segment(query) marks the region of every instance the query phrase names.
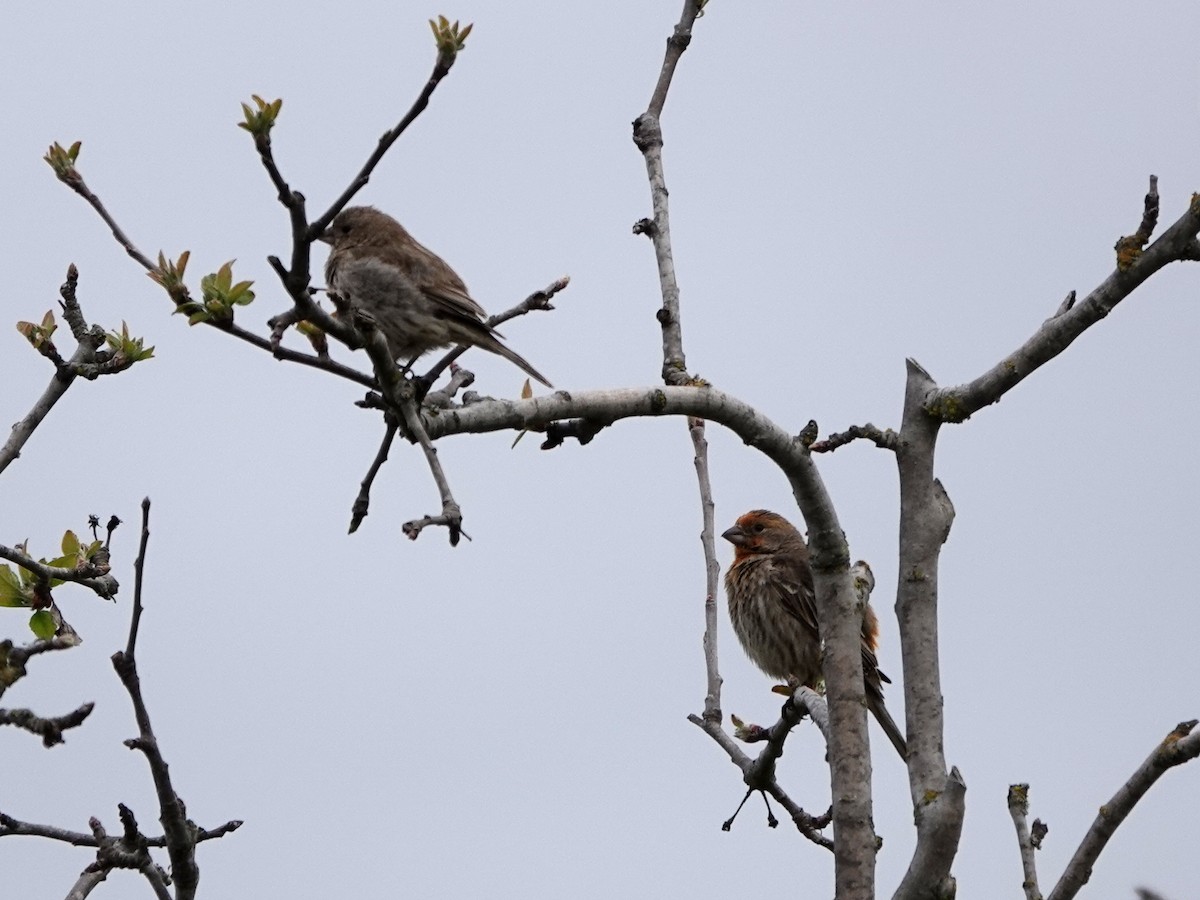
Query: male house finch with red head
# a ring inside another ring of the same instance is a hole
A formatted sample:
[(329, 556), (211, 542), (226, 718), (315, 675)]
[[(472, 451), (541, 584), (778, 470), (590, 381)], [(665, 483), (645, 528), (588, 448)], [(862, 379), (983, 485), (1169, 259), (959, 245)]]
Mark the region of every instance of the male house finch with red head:
[[(816, 614), (814, 586), (806, 543), (797, 529), (781, 516), (765, 510), (754, 510), (743, 515), (722, 536), (734, 545), (735, 558), (725, 577), (731, 623), (748, 657), (768, 675), (812, 688), (821, 676), (821, 647)], [(878, 620), (869, 603), (864, 614), (861, 645), (867, 705), (903, 759), (907, 756), (906, 740), (883, 704), (882, 682), (891, 681), (879, 671), (875, 653), (878, 637)]]
[(553, 387), (530, 363), (500, 342), (498, 334), (484, 322), (485, 312), (468, 292), (463, 280), (439, 257), (416, 241), (396, 220), (372, 207), (349, 207), (338, 214), (320, 239), (332, 246), (325, 268), (326, 286), (344, 302), (372, 315), (396, 359), (410, 364), (428, 351), (460, 344), (474, 345), (506, 358), (548, 387)]

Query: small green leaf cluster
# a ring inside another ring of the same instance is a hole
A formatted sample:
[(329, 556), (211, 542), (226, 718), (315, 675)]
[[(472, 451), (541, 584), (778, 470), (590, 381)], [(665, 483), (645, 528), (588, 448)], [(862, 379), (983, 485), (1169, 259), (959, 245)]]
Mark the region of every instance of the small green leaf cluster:
[(439, 53), (453, 57), (456, 53), (464, 48), (466, 39), (473, 28), (473, 23), (460, 28), (458, 20), (452, 23), (445, 17), (439, 15), (437, 20), (428, 20), (433, 32)]
[(23, 321), (17, 323), (16, 328), (32, 345), (36, 349), (40, 351), (44, 348), (54, 348), (50, 339), (57, 327), (52, 309), (45, 314), (40, 324)]
[[(221, 266), (217, 272), (208, 274), (201, 279), (202, 303), (199, 308), (187, 311), (189, 324), (193, 325), (203, 321), (211, 321), (224, 324), (232, 324), (234, 317), (234, 307), (247, 305), (254, 300), (255, 295), (251, 288), (253, 282), (249, 280), (232, 283), (232, 266), (234, 261), (230, 260)], [(186, 311), (180, 308), (180, 312)]]
[(183, 280), (187, 264), (190, 257), (190, 251), (184, 251), (176, 261), (171, 261), (165, 258), (164, 254), (159, 251), (157, 267), (147, 273), (150, 278), (165, 289), (177, 306), (181, 308), (189, 302), (189, 295)]
[(252, 109), (248, 104), (241, 103), (245, 120), (238, 123), (238, 127), (242, 128), (257, 138), (266, 138), (275, 124), (282, 105), (282, 99), (277, 99), (271, 102), (267, 102), (257, 95), (251, 95), (256, 108)]
[(127, 325), (123, 320), (120, 332), (113, 331), (106, 334), (106, 342), (113, 355), (113, 361), (117, 366), (124, 368), (136, 362), (153, 357), (154, 346), (144, 347), (143, 337), (130, 337)]
[(254, 282), (247, 280), (234, 283), (232, 273), (233, 259), (227, 262), (216, 272), (203, 276), (201, 280), (202, 299), (198, 302), (191, 299), (184, 281), (184, 274), (190, 255), (186, 250), (175, 262), (168, 261), (160, 251), (157, 267), (148, 274), (157, 283), (163, 286), (176, 304), (176, 312), (186, 315), (190, 325), (206, 322), (223, 325), (233, 324), (234, 318), (234, 307), (250, 304), (256, 296), (251, 289)]
[(43, 158), (52, 168), (57, 178), (62, 181), (69, 183), (79, 183), (82, 179), (74, 166), (81, 148), (81, 141), (76, 141), (68, 148), (63, 148), (57, 141), (50, 146), (47, 153)]
[[(48, 604), (49, 590), (63, 583), (61, 579), (50, 579), (47, 585), (35, 572), (18, 565), (15, 570), (6, 563), (0, 563), (0, 607), (19, 608), (33, 608), (35, 612), (30, 621), (30, 627), (39, 638), (48, 639), (54, 636), (57, 627), (52, 613), (45, 608)], [(38, 559), (39, 563), (49, 567), (76, 570), (92, 565), (103, 548), (103, 542), (99, 540), (83, 543), (73, 531), (67, 530), (64, 534), (61, 543), (61, 555), (53, 559)], [(26, 545), (18, 545), (17, 549), (27, 554)]]

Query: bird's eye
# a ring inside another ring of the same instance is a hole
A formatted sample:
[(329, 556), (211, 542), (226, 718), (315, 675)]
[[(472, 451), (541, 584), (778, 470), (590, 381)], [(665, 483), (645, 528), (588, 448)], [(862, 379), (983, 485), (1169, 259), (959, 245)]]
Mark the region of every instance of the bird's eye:
[(764, 523), (758, 522), (753, 527), (753, 531), (756, 533), (762, 533), (765, 529)]

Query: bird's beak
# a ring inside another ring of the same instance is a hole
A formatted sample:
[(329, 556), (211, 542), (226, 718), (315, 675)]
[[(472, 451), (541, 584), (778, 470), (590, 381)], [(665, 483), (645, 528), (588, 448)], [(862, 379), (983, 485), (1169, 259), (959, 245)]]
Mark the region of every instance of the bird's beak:
[(746, 535), (743, 529), (739, 525), (735, 525), (722, 533), (722, 537), (736, 546), (743, 546), (746, 540)]
[(333, 244), (333, 237), (330, 230), (327, 229), (319, 235), (318, 234), (317, 240), (324, 243), (331, 245)]

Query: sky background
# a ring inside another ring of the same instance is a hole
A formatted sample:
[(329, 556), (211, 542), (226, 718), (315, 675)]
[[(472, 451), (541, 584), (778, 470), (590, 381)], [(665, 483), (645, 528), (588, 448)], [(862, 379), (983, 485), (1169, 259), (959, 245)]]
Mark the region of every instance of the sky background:
[[(1, 541), (51, 556), (64, 529), (118, 514), (113, 560), (123, 588), (115, 606), (66, 587), (56, 597), (85, 644), (39, 660), (3, 703), (55, 715), (94, 699), (93, 718), (50, 752), (24, 732), (0, 731), (0, 809), (18, 818), (83, 830), (93, 814), (115, 831), (120, 801), (157, 833), (152, 786), (141, 757), (120, 745), (136, 728), (108, 658), (126, 640), (140, 498), (154, 501), (139, 662), (153, 723), (191, 817), (206, 827), (244, 818), (242, 831), (199, 849), (202, 897), (289, 896), (542, 897), (832, 895), (832, 858), (785, 825), (770, 831), (755, 800), (727, 835), (719, 829), (743, 795), (738, 770), (685, 716), (702, 710), (704, 573), (691, 446), (682, 420), (622, 422), (590, 443), (546, 453), (507, 434), (446, 439), (440, 453), (474, 541), (451, 550), (441, 531), (407, 542), (399, 525), (439, 506), (420, 453), (396, 446), (359, 533), (346, 536), (351, 504), (383, 431), (377, 414), (355, 408), (362, 389), (187, 323), (41, 159), (51, 141), (84, 141), (78, 168), (144, 253), (191, 251), (190, 283), (230, 258), (259, 294), (238, 322), (259, 330), (288, 304), (264, 258), (288, 251), (287, 219), (238, 120), (252, 93), (285, 100), (274, 138), (278, 163), (315, 215), (329, 204), (420, 91), (435, 57), (426, 20), (440, 12), (476, 26), (454, 70), (361, 193), (456, 267), (485, 309), (498, 312), (567, 273), (557, 310), (508, 324), (507, 341), (563, 389), (656, 385), (661, 363), (653, 250), (630, 226), (650, 211), (644, 166), (629, 124), (646, 107), (680, 0), (611, 2), (295, 3), (89, 3), (10, 7), (0, 79), (7, 124), (0, 140), (1, 243), (7, 258), (0, 351), (5, 421), (23, 417), (52, 374), (11, 324), (42, 317), (73, 261), (86, 317), (145, 336), (156, 357), (117, 377), (74, 385), (0, 481)], [(662, 122), (688, 367), (795, 432), (814, 417), (824, 434), (867, 422), (898, 428), (908, 355), (946, 386), (974, 378), (1026, 339), (1072, 289), (1084, 296), (1113, 269), (1115, 239), (1137, 229), (1149, 173), (1159, 175), (1164, 226), (1200, 187), (1200, 8), (1192, 1), (965, 4), (795, 4), (713, 0), (678, 71)], [(966, 778), (968, 813), (955, 873), (963, 896), (1019, 896), (1022, 877), (1005, 788), (1029, 781), (1033, 813), (1051, 826), (1037, 863), (1048, 893), (1096, 812), (1178, 721), (1200, 716), (1193, 554), (1199, 518), (1196, 472), (1200, 267), (1172, 265), (996, 406), (942, 432), (937, 470), (959, 513), (942, 557), (940, 595), (947, 758)], [(1094, 871), (1089, 898), (1127, 898), (1143, 883), (1174, 899), (1195, 896), (1200, 765), (1170, 771), (1121, 827)], [(852, 549), (875, 568), (890, 709), (903, 721), (895, 614), (898, 491), (893, 456), (858, 443), (819, 461)], [(718, 531), (756, 506), (798, 517), (785, 480), (770, 463), (715, 426), (709, 431)], [(898, 884), (914, 844), (905, 771), (873, 724), (880, 896)], [(93, 855), (65, 845), (13, 837), (0, 842), (5, 893), (31, 900), (61, 897)], [(773, 723), (780, 702), (740, 651), (721, 612), (723, 710)], [(784, 789), (813, 813), (829, 803), (821, 741), (807, 723), (791, 738), (779, 772)], [(485, 394), (517, 396), (523, 373), (476, 350), (464, 357)], [(133, 876), (117, 872), (95, 896), (145, 895)], [(28, 638), (23, 611), (0, 610), (0, 635)]]

